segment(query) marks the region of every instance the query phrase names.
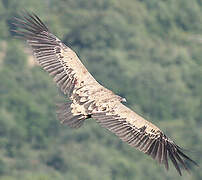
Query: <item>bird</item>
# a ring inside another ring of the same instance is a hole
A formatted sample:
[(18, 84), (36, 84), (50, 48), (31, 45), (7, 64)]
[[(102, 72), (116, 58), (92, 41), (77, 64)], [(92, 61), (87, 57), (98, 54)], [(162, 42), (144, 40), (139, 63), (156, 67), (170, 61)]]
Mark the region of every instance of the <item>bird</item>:
[(26, 12), (25, 14), (14, 18), (14, 23), (15, 29), (13, 29), (16, 36), (23, 38), (31, 49), (36, 60), (42, 68), (52, 76), (53, 80), (66, 97), (65, 102), (57, 104), (57, 108), (56, 111), (58, 119), (61, 123), (72, 128), (78, 128), (82, 126), (87, 119), (93, 119), (103, 127), (107, 129), (134, 148), (150, 156), (160, 164), (164, 165), (167, 170), (169, 169), (169, 158), (179, 174), (182, 175), (182, 168), (189, 172), (190, 168), (187, 164), (188, 163), (198, 166), (198, 164), (182, 151), (184, 150), (168, 137), (155, 125), (145, 119), (122, 103), (127, 100), (101, 85), (89, 72), (83, 64), (75, 52), (52, 33), (51, 33), (49, 29), (35, 13)]

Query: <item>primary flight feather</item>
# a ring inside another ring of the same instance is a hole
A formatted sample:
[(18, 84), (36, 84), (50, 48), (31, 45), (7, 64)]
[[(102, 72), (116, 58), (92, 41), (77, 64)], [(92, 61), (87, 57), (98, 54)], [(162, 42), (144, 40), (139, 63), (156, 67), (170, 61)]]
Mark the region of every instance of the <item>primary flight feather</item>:
[(121, 139), (137, 149), (149, 155), (154, 159), (156, 159), (159, 163), (164, 164), (166, 169), (169, 169), (168, 158), (171, 160), (180, 175), (181, 175), (181, 167), (187, 170), (189, 170), (185, 162), (185, 160), (189, 161), (196, 165), (197, 163), (184, 154), (179, 146), (175, 144), (175, 142), (168, 138), (157, 126), (146, 120), (124, 105), (122, 103), (125, 99), (115, 94), (98, 83), (81, 62), (76, 53), (60, 41), (56, 36), (52, 34), (43, 22), (39, 18), (37, 15), (28, 13), (21, 18), (15, 18), (16, 23), (14, 24), (21, 30), (14, 30), (18, 36), (24, 37), (31, 48), (36, 59), (43, 69), (47, 71), (54, 79), (54, 80), (63, 93), (67, 95), (71, 101), (69, 102), (58, 104), (57, 115), (60, 122), (74, 128), (80, 128), (86, 119), (91, 118), (95, 119), (99, 124), (117, 135)]

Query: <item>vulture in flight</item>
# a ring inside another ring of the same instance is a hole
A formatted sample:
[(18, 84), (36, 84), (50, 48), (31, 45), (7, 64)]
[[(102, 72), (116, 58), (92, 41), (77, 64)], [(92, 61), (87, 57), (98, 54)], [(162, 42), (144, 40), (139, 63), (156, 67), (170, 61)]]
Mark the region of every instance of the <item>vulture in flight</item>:
[(169, 169), (168, 159), (171, 160), (179, 174), (182, 175), (181, 168), (183, 168), (188, 171), (189, 170), (186, 161), (191, 161), (195, 166), (197, 163), (187, 156), (177, 144), (166, 136), (159, 128), (136, 113), (122, 103), (125, 99), (113, 93), (111, 90), (107, 89), (97, 82), (82, 63), (76, 54), (72, 49), (61, 42), (56, 36), (51, 33), (46, 25), (40, 20), (38, 16), (33, 13), (26, 13), (26, 15), (19, 18), (15, 18), (15, 26), (20, 29), (14, 30), (16, 34), (26, 40), (41, 67), (51, 75), (57, 85), (66, 96), (71, 100), (57, 105), (57, 114), (58, 118), (62, 124), (65, 124), (72, 128), (77, 128), (81, 127), (86, 119), (92, 118), (98, 122), (99, 124), (115, 134), (122, 140), (126, 142), (130, 145), (150, 156), (161, 164), (163, 164), (167, 170)]

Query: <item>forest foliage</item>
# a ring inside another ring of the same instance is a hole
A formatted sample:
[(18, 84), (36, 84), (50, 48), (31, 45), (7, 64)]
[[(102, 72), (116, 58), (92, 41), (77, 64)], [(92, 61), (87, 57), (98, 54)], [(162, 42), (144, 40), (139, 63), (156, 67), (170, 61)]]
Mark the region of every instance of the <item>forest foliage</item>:
[(148, 176), (150, 180), (163, 179), (169, 180), (173, 179), (194, 180), (202, 180), (202, 171), (194, 167), (190, 167), (192, 171), (190, 175), (185, 172), (183, 177), (179, 177), (172, 165), (168, 172), (149, 157), (122, 142), (114, 135), (101, 127), (92, 119), (86, 122), (84, 126), (77, 130), (62, 126), (56, 118), (56, 102), (64, 101), (65, 97), (56, 87), (47, 73), (35, 64), (31, 54), (24, 42), (15, 38), (11, 29), (16, 29), (12, 23), (14, 16), (18, 16), (25, 10), (36, 13), (48, 25), (50, 30), (61, 39), (76, 52), (88, 69), (99, 82), (116, 93), (127, 99), (127, 105), (141, 115), (157, 125), (180, 146), (184, 147), (186, 152), (202, 166), (201, 148), (202, 136), (202, 119), (201, 115), (202, 105), (202, 15), (202, 0), (166, 0), (56, 0), (0, 0), (0, 7), (0, 152), (0, 180), (34, 180), (99, 179), (110, 179), (115, 180), (132, 179), (145, 180)]

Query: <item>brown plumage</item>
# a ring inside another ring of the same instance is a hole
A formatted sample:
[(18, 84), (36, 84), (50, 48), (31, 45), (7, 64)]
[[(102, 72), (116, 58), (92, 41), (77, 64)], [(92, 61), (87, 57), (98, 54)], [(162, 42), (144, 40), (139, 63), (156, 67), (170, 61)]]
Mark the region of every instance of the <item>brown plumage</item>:
[(188, 171), (188, 168), (185, 162), (186, 159), (196, 165), (197, 164), (181, 151), (183, 150), (171, 140), (157, 127), (137, 114), (121, 103), (124, 99), (99, 84), (87, 70), (81, 62), (74, 51), (61, 42), (57, 37), (53, 35), (39, 18), (34, 14), (27, 13), (23, 18), (15, 18), (16, 23), (14, 24), (21, 30), (15, 30), (16, 34), (24, 38), (31, 47), (34, 55), (41, 66), (45, 70), (54, 78), (54, 80), (63, 93), (67, 95), (71, 101), (69, 102), (58, 104), (57, 116), (60, 122), (74, 128), (78, 128), (84, 123), (85, 119), (92, 118), (96, 120), (101, 125), (117, 135), (121, 139), (137, 149), (149, 155), (160, 163), (165, 165), (165, 168), (168, 169), (168, 156), (181, 176), (181, 166)]

